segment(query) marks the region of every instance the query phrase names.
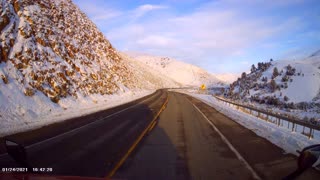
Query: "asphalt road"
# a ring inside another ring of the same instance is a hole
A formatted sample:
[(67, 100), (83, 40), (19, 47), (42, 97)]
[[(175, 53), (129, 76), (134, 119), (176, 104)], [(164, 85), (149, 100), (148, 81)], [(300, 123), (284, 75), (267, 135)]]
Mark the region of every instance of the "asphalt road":
[[(111, 109), (48, 126), (38, 130), (18, 134), (8, 137), (13, 140), (27, 146), (28, 160), (33, 167), (52, 168), (53, 172), (47, 174), (60, 175), (96, 177), (106, 177), (110, 172), (114, 171), (113, 179), (122, 179), (205, 179), (281, 179), (296, 169), (296, 156), (284, 154), (282, 150), (265, 139), (258, 136), (217, 111), (213, 108), (192, 97), (182, 94), (160, 90), (154, 94), (136, 101)], [(165, 102), (168, 96), (169, 100), (167, 107), (160, 115), (155, 126), (148, 133), (136, 147), (132, 146), (142, 134), (146, 132)], [(0, 167), (14, 167), (19, 166), (8, 156), (0, 156)], [(309, 170), (300, 177), (300, 179), (320, 179), (320, 174), (313, 170)], [(115, 169), (121, 160), (125, 160), (119, 169)], [(131, 148), (133, 152), (128, 154)]]
[[(135, 179), (201, 179), (205, 180), (216, 179), (281, 179), (296, 169), (296, 157), (292, 155), (286, 154), (281, 149), (230, 119), (217, 111), (213, 108), (192, 97), (182, 94), (169, 92), (169, 102), (167, 107), (160, 116), (158, 124), (156, 127), (140, 146), (135, 153), (117, 173), (114, 178)], [(320, 173), (314, 170), (309, 170), (298, 179), (320, 179)], [(219, 133), (211, 125), (212, 123)], [(221, 138), (220, 132), (224, 138)]]
[[(142, 99), (113, 109), (96, 113), (83, 117), (77, 118), (45, 127), (41, 129), (14, 135), (6, 138), (27, 146), (28, 161), (32, 167), (45, 168), (52, 168), (53, 171), (47, 173), (54, 175), (78, 176), (93, 177), (105, 177), (113, 168), (123, 156), (137, 138), (146, 128), (160, 109), (166, 99), (167, 95), (166, 91), (161, 90), (150, 96)], [(8, 156), (0, 156), (0, 167), (18, 167), (20, 166)]]

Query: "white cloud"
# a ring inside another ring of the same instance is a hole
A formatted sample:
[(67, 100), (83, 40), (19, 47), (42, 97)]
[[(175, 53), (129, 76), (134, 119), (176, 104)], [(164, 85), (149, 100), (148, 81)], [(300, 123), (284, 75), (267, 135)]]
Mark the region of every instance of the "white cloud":
[(166, 6), (158, 5), (145, 4), (140, 6), (136, 9), (139, 11), (141, 11), (145, 12), (158, 9), (162, 9), (167, 8)]
[(249, 63), (248, 61), (242, 61), (239, 63), (246, 65), (250, 64)]
[(109, 10), (109, 13), (105, 13), (107, 14), (93, 16), (92, 19), (94, 21), (103, 21), (118, 17), (119, 16), (122, 14), (118, 12), (110, 12)]
[(105, 4), (101, 4), (93, 3), (89, 1), (76, 1), (77, 4), (81, 9), (83, 11), (89, 16), (91, 20), (97, 23), (104, 21), (108, 21), (109, 20), (114, 19), (123, 15), (123, 12), (119, 10), (115, 9), (111, 7), (106, 6)]
[(150, 36), (143, 37), (143, 38), (138, 40), (137, 43), (138, 44), (143, 46), (154, 47), (161, 47), (165, 48), (174, 44), (176, 40), (169, 38), (157, 35), (148, 35)]
[(159, 55), (164, 55), (176, 57), (176, 58), (199, 64), (197, 61), (201, 60), (214, 62), (221, 61), (222, 57), (237, 55), (245, 53), (245, 48), (252, 46), (259, 43), (268, 37), (273, 36), (282, 32), (289, 28), (297, 27), (300, 24), (299, 19), (290, 19), (275, 26), (270, 19), (246, 19), (236, 12), (230, 11), (215, 11), (208, 9), (205, 11), (202, 9), (187, 15), (175, 15), (168, 17), (159, 18), (143, 22), (137, 22), (112, 29), (107, 33), (107, 37), (113, 42), (121, 42), (123, 48), (135, 51), (142, 51), (155, 53)]
[[(91, 12), (93, 19), (99, 25), (107, 29), (104, 33), (109, 40), (120, 50), (139, 51), (153, 54), (173, 57), (182, 60), (204, 67), (214, 67), (213, 63), (222, 68), (226, 67), (222, 64), (237, 64), (243, 67), (247, 65), (241, 58), (234, 58), (240, 56), (247, 57), (248, 49), (264, 45), (273, 44), (276, 42), (270, 40), (276, 39), (288, 33), (302, 28), (304, 25), (303, 19), (291, 16), (284, 18), (275, 17), (272, 13), (266, 16), (253, 14), (263, 9), (294, 5), (302, 2), (299, 0), (286, 0), (279, 3), (271, 3), (264, 1), (250, 1), (223, 0), (221, 1), (214, 1), (195, 8), (187, 13), (183, 12), (177, 12), (175, 8), (167, 5), (144, 4), (132, 9), (120, 11), (114, 8), (109, 8), (107, 11), (98, 7), (91, 7), (91, 9), (85, 9), (86, 13)], [(114, 26), (107, 26), (110, 21), (117, 21), (118, 23)], [(247, 6), (255, 10), (250, 11)], [(251, 64), (251, 61), (245, 61)], [(91, 11), (96, 8), (95, 12)]]
[(136, 8), (133, 12), (135, 18), (139, 18), (143, 16), (149, 12), (151, 11), (163, 9), (167, 9), (168, 8), (167, 6), (157, 5), (147, 4), (143, 4), (145, 5), (142, 5)]

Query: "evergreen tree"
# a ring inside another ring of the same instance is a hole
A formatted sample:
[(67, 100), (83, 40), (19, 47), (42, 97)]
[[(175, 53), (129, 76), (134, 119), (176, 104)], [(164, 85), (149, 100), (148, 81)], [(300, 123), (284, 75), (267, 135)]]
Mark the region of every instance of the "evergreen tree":
[(251, 73), (255, 72), (256, 70), (256, 68), (254, 64), (252, 64), (251, 69)]
[(276, 66), (273, 70), (273, 72), (272, 79), (273, 79), (279, 75), (279, 72)]
[(246, 77), (246, 73), (244, 71), (241, 76), (242, 79), (245, 79)]
[(268, 78), (267, 77), (263, 77), (262, 80), (263, 82), (267, 82), (268, 80)]
[(276, 89), (277, 87), (277, 85), (274, 79), (272, 79), (270, 83), (270, 86), (273, 93)]

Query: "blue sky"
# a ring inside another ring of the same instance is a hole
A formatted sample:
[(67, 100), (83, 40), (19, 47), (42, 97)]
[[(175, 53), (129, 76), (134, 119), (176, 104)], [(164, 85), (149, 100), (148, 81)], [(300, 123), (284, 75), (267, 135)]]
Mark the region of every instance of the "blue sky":
[(161, 1), (151, 0), (116, 0), (112, 1), (100, 0), (73, 0), (83, 10), (118, 50), (123, 51), (143, 52), (154, 55), (167, 56), (199, 66), (213, 73), (238, 73), (249, 70), (252, 64), (263, 61), (268, 61), (271, 57), (275, 60), (282, 59), (297, 59), (305, 57), (315, 51), (320, 49), (320, 0), (281, 0), (277, 1), (255, 0), (217, 0), (213, 1), (205, 0), (165, 0)]

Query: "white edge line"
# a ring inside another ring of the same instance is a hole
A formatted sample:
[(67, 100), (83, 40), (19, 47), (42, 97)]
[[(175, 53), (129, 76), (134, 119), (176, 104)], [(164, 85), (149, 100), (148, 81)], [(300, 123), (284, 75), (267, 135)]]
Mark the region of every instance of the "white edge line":
[(58, 135), (44, 140), (27, 146), (24, 147), (26, 148), (30, 148), (43, 143), (62, 136), (76, 131), (80, 129), (82, 129), (94, 123), (98, 122), (102, 120), (104, 120), (120, 113), (127, 110), (132, 108), (148, 100), (150, 98), (148, 98), (144, 100), (139, 103), (136, 104), (126, 108), (120, 111), (114, 113), (105, 117), (92, 122), (84, 125), (80, 127), (73, 129), (70, 131), (68, 131)]
[(261, 180), (261, 176), (260, 178), (258, 175), (250, 165), (241, 155), (228, 140), (219, 130), (210, 120), (206, 117), (198, 107), (189, 101), (202, 115), (213, 128), (220, 136), (223, 141), (227, 144), (231, 151), (233, 151), (239, 160), (243, 162), (248, 170), (250, 171), (255, 179)]

